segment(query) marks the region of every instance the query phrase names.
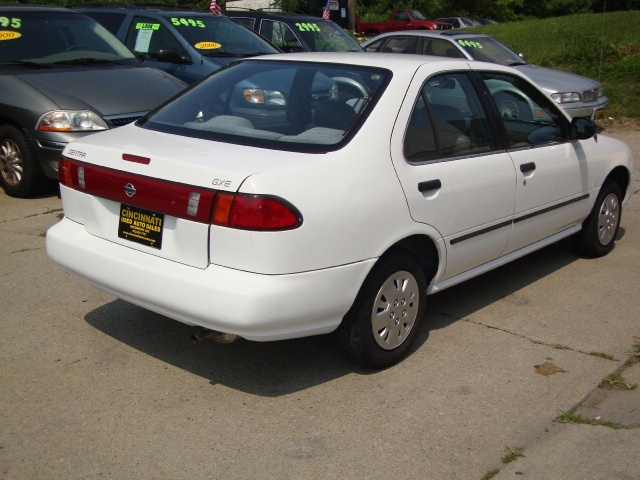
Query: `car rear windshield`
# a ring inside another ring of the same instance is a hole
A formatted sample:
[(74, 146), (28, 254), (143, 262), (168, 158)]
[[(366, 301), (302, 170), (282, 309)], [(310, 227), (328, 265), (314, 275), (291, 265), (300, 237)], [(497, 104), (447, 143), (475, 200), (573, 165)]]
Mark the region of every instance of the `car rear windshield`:
[(356, 133), (386, 87), (392, 75), (385, 69), (321, 63), (282, 61), (250, 60), (240, 62), (218, 71), (151, 115), (139, 124), (145, 128), (181, 135), (252, 146), (285, 150), (323, 152), (340, 148)]
[(89, 17), (74, 12), (36, 11), (11, 11), (3, 10), (0, 14), (0, 26), (3, 36), (0, 46), (0, 62), (27, 62), (37, 64), (47, 64), (96, 61), (101, 62), (121, 61), (138, 63), (137, 59), (125, 46), (103, 27)]

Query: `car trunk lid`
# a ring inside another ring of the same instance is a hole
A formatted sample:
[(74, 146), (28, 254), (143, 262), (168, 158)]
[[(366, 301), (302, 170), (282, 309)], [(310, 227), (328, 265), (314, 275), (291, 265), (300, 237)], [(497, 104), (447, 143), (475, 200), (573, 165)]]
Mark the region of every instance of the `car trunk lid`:
[(210, 226), (214, 203), (219, 192), (236, 192), (246, 178), (266, 169), (283, 168), (291, 161), (276, 152), (155, 132), (132, 125), (90, 136), (71, 143), (62, 154), (67, 160), (61, 162), (61, 182), (72, 189), (63, 189), (63, 203), (66, 217), (83, 224), (89, 233), (127, 247), (196, 267), (205, 268), (209, 260), (208, 248)]

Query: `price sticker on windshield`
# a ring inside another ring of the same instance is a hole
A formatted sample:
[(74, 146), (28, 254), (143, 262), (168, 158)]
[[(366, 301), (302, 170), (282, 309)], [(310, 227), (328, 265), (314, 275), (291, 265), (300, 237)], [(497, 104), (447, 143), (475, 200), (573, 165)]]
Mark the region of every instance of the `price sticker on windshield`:
[(319, 26), (315, 23), (295, 23), (296, 27), (301, 31), (320, 32), (321, 30)]
[(17, 29), (21, 28), (22, 22), (23, 21), (19, 18), (10, 18), (2, 16), (0, 16), (0, 27), (5, 27), (3, 28), (10, 27), (16, 29)]
[(160, 28), (160, 24), (147, 23), (143, 23), (141, 22), (136, 24), (136, 29), (139, 30), (159, 30)]
[(13, 40), (21, 37), (21, 34), (17, 32), (13, 31), (4, 31), (0, 30), (0, 41), (9, 40)]
[(171, 21), (174, 26), (183, 26), (192, 27), (205, 28), (205, 23), (201, 20), (196, 20), (189, 18), (183, 18), (171, 17)]
[(465, 47), (481, 49), (483, 48), (482, 44), (480, 42), (465, 40), (460, 39), (462, 40), (458, 40), (458, 42), (461, 46)]
[(196, 44), (195, 43), (195, 48), (200, 49), (218, 49), (222, 47), (222, 45), (218, 43), (214, 42), (200, 42)]

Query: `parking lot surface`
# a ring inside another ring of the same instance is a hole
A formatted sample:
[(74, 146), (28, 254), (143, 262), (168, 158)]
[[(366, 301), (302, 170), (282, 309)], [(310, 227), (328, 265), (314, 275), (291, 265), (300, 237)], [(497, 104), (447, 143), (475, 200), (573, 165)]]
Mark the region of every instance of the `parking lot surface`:
[[(428, 298), (427, 321), (409, 358), (385, 371), (361, 370), (339, 355), (330, 336), (269, 343), (191, 344), (192, 328), (124, 302), (76, 278), (46, 257), (45, 232), (62, 214), (56, 188), (37, 199), (17, 200), (0, 193), (0, 380), (0, 479), (88, 479), (99, 478), (184, 479), (384, 478), (439, 479), (524, 478), (531, 479), (638, 478), (640, 470), (640, 398), (637, 391), (604, 391), (597, 387), (604, 378), (619, 370), (628, 383), (640, 383), (640, 364), (623, 367), (640, 341), (640, 248), (640, 201), (636, 193), (623, 211), (619, 240), (611, 255), (595, 260), (579, 258), (564, 241), (470, 281)], [(560, 414), (571, 412), (632, 428), (558, 423)], [(635, 129), (611, 130), (633, 147), (637, 171), (640, 160), (640, 136)], [(516, 454), (513, 463), (502, 463), (508, 452)]]

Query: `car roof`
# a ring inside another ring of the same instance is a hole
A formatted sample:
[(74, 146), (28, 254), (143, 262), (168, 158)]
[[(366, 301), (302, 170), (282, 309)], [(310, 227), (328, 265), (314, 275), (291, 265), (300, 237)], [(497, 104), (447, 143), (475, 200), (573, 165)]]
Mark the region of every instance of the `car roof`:
[(518, 75), (521, 74), (514, 69), (496, 64), (466, 59), (423, 55), (402, 55), (395, 53), (348, 52), (299, 52), (294, 53), (282, 53), (244, 59), (241, 61), (292, 61), (313, 62), (379, 68), (387, 69), (392, 71), (413, 70), (428, 64), (432, 65), (448, 63), (450, 67), (454, 63), (457, 68), (465, 69), (470, 68), (481, 70), (496, 70), (514, 72)]
[(378, 39), (387, 37), (400, 36), (438, 37), (462, 38), (471, 37), (490, 37), (487, 35), (468, 30), (460, 31), (457, 28), (452, 30), (435, 30), (431, 31), (425, 30), (396, 31), (384, 33), (370, 39), (361, 44), (369, 44)]
[(71, 10), (63, 6), (56, 6), (52, 5), (50, 6), (21, 3), (10, 4), (4, 3), (0, 3), (0, 11), (29, 11), (58, 12), (62, 11), (67, 12)]
[(227, 8), (223, 13), (229, 16), (240, 16), (258, 18), (263, 18), (285, 20), (312, 20), (317, 22), (320, 21), (329, 21), (329, 20), (299, 12), (283, 11), (271, 11), (261, 10), (243, 9), (231, 6), (231, 9)]
[(211, 14), (207, 12), (197, 11), (186, 6), (182, 6), (158, 3), (141, 3), (119, 2), (113, 3), (81, 3), (69, 5), (69, 8), (84, 10), (94, 9), (99, 10), (107, 10), (111, 9), (120, 11), (121, 10), (152, 12), (164, 16), (168, 16), (180, 12), (191, 15), (201, 15), (210, 16)]

